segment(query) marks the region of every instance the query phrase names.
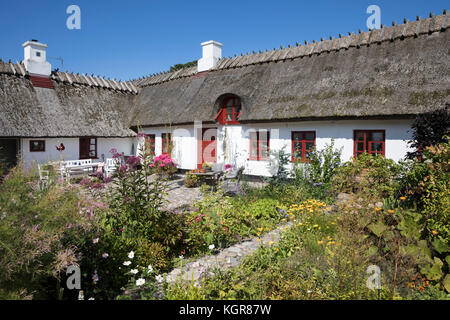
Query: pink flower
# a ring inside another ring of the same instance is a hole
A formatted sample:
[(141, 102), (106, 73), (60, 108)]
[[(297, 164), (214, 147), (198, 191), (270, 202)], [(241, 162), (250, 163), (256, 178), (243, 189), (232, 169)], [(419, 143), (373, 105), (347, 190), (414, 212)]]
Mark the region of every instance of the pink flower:
[(114, 155), (115, 154), (117, 153), (117, 149), (115, 148), (111, 148), (109, 152)]
[(227, 171), (232, 169), (232, 166), (230, 164), (226, 164), (224, 167), (225, 171), (226, 169)]
[(145, 132), (139, 132), (137, 135), (138, 138), (146, 137), (146, 136)]

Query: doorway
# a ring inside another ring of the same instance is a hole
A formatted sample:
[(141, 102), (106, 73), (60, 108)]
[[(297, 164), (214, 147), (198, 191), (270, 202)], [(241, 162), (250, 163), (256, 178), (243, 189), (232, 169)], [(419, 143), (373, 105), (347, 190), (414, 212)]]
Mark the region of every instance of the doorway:
[(201, 168), (204, 162), (211, 163), (217, 163), (217, 128), (202, 128), (201, 136), (199, 137), (198, 144), (198, 149), (200, 153), (197, 158), (198, 159), (197, 168)]
[(4, 166), (8, 169), (17, 165), (19, 145), (19, 140), (17, 139), (0, 139), (0, 167)]

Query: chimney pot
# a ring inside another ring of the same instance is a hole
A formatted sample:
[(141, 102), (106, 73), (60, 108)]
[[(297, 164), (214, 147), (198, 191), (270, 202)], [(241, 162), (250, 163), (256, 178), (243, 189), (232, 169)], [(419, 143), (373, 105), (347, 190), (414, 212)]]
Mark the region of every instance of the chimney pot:
[(197, 64), (198, 68), (198, 72), (206, 71), (213, 68), (222, 57), (222, 44), (216, 41), (211, 40), (206, 42), (201, 43), (202, 49), (202, 58), (198, 60)]
[(46, 44), (40, 43), (34, 39), (30, 41), (26, 41), (22, 46), (24, 47), (24, 60), (23, 62), (27, 71), (31, 74), (45, 77), (49, 77), (51, 73), (51, 65), (46, 59), (46, 50), (48, 46)]

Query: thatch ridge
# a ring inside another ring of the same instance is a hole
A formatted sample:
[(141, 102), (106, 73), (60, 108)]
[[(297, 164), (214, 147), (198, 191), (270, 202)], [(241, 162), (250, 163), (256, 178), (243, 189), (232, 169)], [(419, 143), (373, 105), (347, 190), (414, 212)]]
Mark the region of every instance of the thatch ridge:
[[(320, 55), (324, 52), (328, 52), (346, 50), (353, 47), (359, 48), (385, 42), (392, 42), (411, 37), (417, 38), (422, 35), (440, 31), (444, 31), (449, 28), (450, 20), (448, 12), (444, 11), (444, 13), (437, 16), (432, 15), (428, 18), (422, 19), (418, 17), (416, 21), (409, 21), (405, 19), (403, 24), (386, 27), (384, 26), (380, 29), (376, 29), (365, 32), (351, 33), (347, 36), (341, 36), (337, 38), (329, 37), (332, 39), (300, 45), (279, 49), (270, 50), (263, 53), (256, 53), (249, 55), (244, 55), (227, 58), (222, 58), (210, 72), (227, 69), (239, 68), (256, 64), (284, 61), (288, 59), (293, 59), (302, 58), (306, 56)], [(171, 72), (167, 72), (138, 79), (131, 81), (138, 87), (144, 87), (158, 84), (177, 79), (194, 76), (197, 72), (197, 67), (191, 67)]]

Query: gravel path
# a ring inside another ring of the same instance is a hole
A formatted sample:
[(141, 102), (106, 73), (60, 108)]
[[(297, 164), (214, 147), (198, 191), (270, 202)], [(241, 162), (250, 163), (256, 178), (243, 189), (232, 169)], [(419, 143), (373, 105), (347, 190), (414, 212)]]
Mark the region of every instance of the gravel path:
[(288, 222), (265, 234), (260, 238), (257, 237), (240, 243), (222, 250), (218, 253), (213, 255), (208, 255), (180, 267), (176, 268), (166, 275), (167, 282), (172, 282), (178, 279), (193, 281), (196, 281), (204, 277), (213, 275), (213, 270), (217, 268), (224, 270), (236, 267), (248, 256), (252, 254), (261, 246), (272, 246), (277, 244), (284, 228), (289, 228), (292, 224), (292, 222)]

